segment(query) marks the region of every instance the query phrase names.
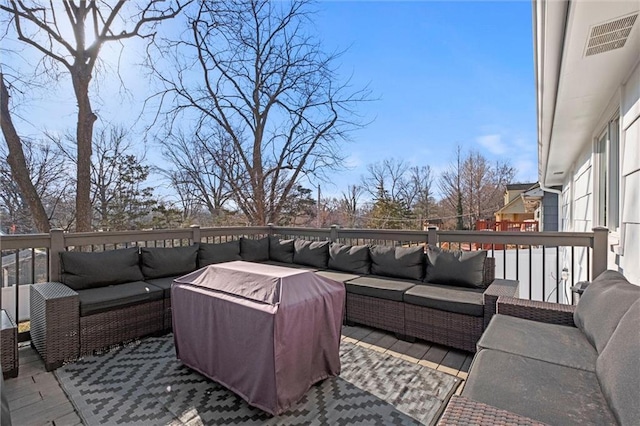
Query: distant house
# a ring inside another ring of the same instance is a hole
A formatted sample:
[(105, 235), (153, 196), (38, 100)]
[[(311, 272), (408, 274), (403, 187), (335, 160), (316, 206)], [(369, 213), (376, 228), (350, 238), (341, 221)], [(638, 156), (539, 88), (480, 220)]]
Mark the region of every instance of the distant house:
[[(608, 268), (622, 271), (631, 282), (640, 283), (640, 8), (639, 1), (566, 1), (534, 0), (534, 43), (536, 78), (539, 163), (539, 180), (542, 189), (561, 187), (561, 231), (590, 231), (595, 227), (606, 227), (609, 231)], [(578, 279), (584, 279), (587, 268), (584, 264)]]
[[(557, 194), (549, 192), (542, 191), (538, 183), (524, 183), (520, 184), (511, 184), (507, 185), (504, 197), (504, 206), (494, 214), (496, 223), (512, 223), (521, 224), (527, 222), (532, 222), (536, 223), (536, 229), (540, 231), (558, 231), (558, 199)], [(509, 226), (510, 230), (514, 226)], [(524, 224), (522, 227), (527, 228)]]

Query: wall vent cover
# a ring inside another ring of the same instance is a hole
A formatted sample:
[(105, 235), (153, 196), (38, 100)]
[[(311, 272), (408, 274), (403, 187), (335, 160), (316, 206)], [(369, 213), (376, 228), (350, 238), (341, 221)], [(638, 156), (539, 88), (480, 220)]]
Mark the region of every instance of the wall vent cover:
[(585, 56), (590, 56), (621, 48), (624, 46), (629, 36), (638, 17), (638, 13), (617, 19), (591, 27), (589, 37), (587, 41)]

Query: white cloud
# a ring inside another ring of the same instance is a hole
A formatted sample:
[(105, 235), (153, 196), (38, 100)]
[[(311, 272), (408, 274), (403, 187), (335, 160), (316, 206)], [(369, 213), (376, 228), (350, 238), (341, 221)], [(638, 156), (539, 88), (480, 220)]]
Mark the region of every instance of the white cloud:
[(490, 134), (488, 135), (484, 135), (476, 138), (476, 142), (493, 154), (496, 155), (502, 155), (506, 154), (508, 149), (506, 145), (502, 141), (501, 135), (497, 134)]

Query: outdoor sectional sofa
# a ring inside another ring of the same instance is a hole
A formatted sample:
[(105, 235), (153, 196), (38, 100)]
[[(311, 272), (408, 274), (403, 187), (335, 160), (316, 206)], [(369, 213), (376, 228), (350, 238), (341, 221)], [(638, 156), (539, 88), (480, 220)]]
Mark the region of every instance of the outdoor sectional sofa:
[(515, 296), (518, 282), (509, 280), (494, 280), (494, 259), (487, 257), (486, 251), (462, 252), (446, 252), (429, 246), (425, 254), (424, 246), (405, 247), (385, 246), (349, 246), (326, 241), (286, 240), (273, 236), (259, 239), (246, 238), (217, 244), (202, 243), (176, 248), (131, 248), (89, 253), (69, 251), (61, 253), (61, 281), (31, 285), (31, 342), (43, 359), (47, 370), (55, 369), (67, 361), (143, 336), (163, 333), (171, 330), (171, 284), (175, 278), (210, 264), (239, 260), (258, 262), (307, 269), (345, 284), (347, 292), (346, 305), (346, 321), (375, 327), (390, 331), (407, 340), (418, 338), (474, 352), (476, 343), (494, 312), (498, 296)]
[(621, 273), (607, 270), (588, 285), (576, 306), (522, 300), (506, 297), (498, 298), (497, 311), (478, 344), (478, 351), (475, 356), (461, 396), (453, 396), (438, 424), (444, 425), (493, 424), (518, 424), (637, 425), (640, 418), (640, 336), (640, 286), (629, 283)]

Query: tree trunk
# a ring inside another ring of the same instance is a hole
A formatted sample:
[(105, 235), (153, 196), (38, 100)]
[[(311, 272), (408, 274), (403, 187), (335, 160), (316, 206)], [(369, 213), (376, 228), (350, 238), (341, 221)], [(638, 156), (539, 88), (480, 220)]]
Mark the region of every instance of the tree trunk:
[(31, 181), (24, 154), (20, 138), (12, 122), (9, 109), (9, 93), (4, 81), (4, 76), (0, 73), (0, 125), (9, 150), (7, 161), (11, 169), (11, 173), (17, 184), (20, 189), (21, 195), (24, 200), (27, 204), (32, 215), (34, 224), (39, 232), (48, 233), (50, 229), (49, 219), (41, 201), (40, 197)]
[[(77, 144), (77, 182), (76, 205), (76, 231), (79, 232), (91, 231), (91, 227), (92, 209), (90, 197), (91, 185), (91, 172), (92, 138), (94, 124), (97, 119), (91, 108), (90, 100), (88, 94), (88, 88), (91, 77), (90, 72), (85, 73), (80, 70), (74, 70), (72, 74), (73, 85), (78, 103)], [(83, 67), (83, 63), (78, 66)]]

